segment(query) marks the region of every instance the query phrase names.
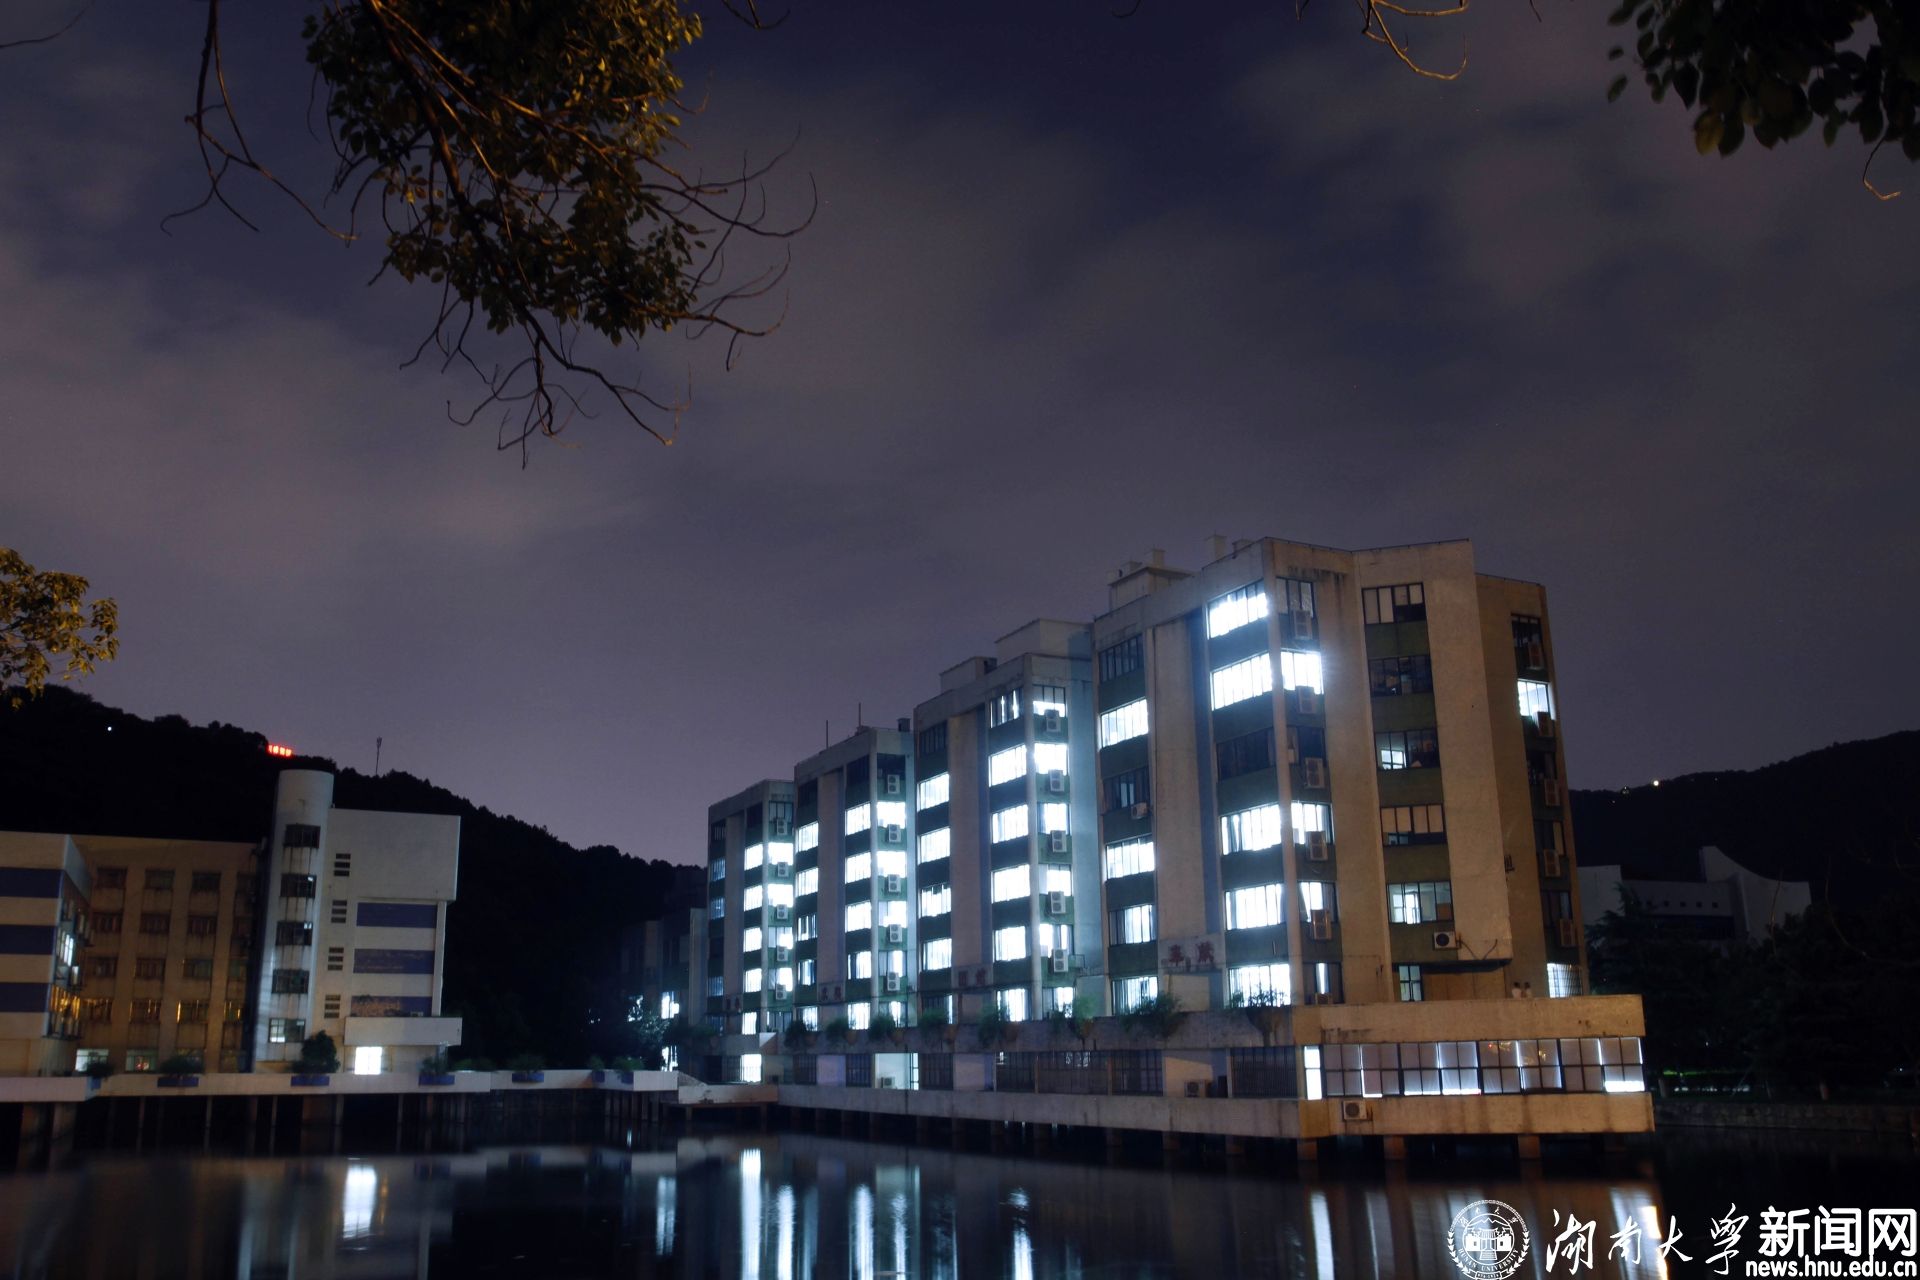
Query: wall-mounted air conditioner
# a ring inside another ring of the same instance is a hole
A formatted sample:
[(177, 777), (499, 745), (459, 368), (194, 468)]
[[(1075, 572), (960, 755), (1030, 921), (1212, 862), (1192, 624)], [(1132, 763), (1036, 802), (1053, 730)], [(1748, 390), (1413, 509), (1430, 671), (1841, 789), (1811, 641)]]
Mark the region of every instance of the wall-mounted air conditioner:
[(1052, 916), (1064, 916), (1067, 911), (1067, 896), (1064, 892), (1054, 891), (1047, 894), (1047, 906), (1048, 914)]
[(1321, 710), (1321, 695), (1316, 690), (1303, 686), (1296, 689), (1296, 703), (1298, 711), (1305, 715), (1318, 715)]
[(882, 884), (884, 892), (890, 894), (900, 894), (904, 889), (903, 878), (895, 874), (884, 877)]
[(1049, 851), (1056, 854), (1068, 853), (1069, 845), (1068, 833), (1057, 831), (1048, 833), (1048, 843)]
[(1057, 974), (1069, 972), (1070, 966), (1069, 956), (1065, 953), (1055, 952), (1049, 958), (1050, 971)]
[(1326, 862), (1329, 857), (1329, 846), (1324, 831), (1316, 830), (1305, 833), (1307, 860), (1313, 862)]
[(891, 944), (902, 944), (905, 939), (905, 926), (895, 924), (886, 926), (886, 941)]
[(1438, 930), (1433, 933), (1431, 941), (1434, 950), (1457, 950), (1460, 944), (1458, 934), (1451, 930)]
[(902, 775), (889, 773), (885, 776), (884, 785), (885, 793), (889, 795), (900, 795), (903, 789), (904, 783)]
[(1067, 787), (1066, 775), (1063, 771), (1053, 770), (1046, 775), (1046, 788), (1049, 794), (1065, 794)]
[(1133, 804), (1130, 810), (1130, 816), (1137, 820), (1148, 818), (1151, 812), (1151, 805), (1145, 801)]
[(1327, 766), (1324, 757), (1305, 757), (1302, 763), (1303, 785), (1313, 789), (1324, 789), (1327, 785)]
[(1372, 1120), (1372, 1107), (1370, 1101), (1363, 1099), (1343, 1099), (1341, 1103), (1341, 1119), (1345, 1122), (1363, 1122)]

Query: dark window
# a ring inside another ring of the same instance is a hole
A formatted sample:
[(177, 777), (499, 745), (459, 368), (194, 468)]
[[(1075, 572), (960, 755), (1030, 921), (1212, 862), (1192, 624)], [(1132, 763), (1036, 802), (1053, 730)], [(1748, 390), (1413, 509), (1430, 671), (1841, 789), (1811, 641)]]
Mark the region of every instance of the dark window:
[(225, 1023), (237, 1023), (243, 1020), (245, 1007), (243, 1001), (229, 1000), (225, 1002), (223, 1016)]
[(334, 855), (333, 873), (336, 878), (345, 878), (350, 875), (351, 867), (351, 854), (342, 852)]
[(288, 823), (284, 829), (283, 838), (283, 846), (287, 848), (318, 848), (320, 841), (320, 829), (317, 825)]
[(1231, 1074), (1231, 1093), (1236, 1097), (1292, 1098), (1297, 1096), (1296, 1049), (1290, 1046), (1255, 1047), (1229, 1049), (1229, 1066)]
[(848, 763), (844, 771), (845, 786), (848, 792), (867, 782), (870, 776), (870, 758), (860, 757)]
[(285, 898), (293, 898), (310, 899), (316, 896), (316, 877), (312, 875), (282, 875), (281, 896)]
[(337, 924), (346, 924), (348, 919), (348, 901), (335, 899), (331, 901), (330, 914), (331, 922)]
[(135, 978), (143, 980), (163, 980), (165, 975), (166, 961), (164, 957), (137, 957), (135, 965)]
[(301, 921), (279, 921), (276, 927), (276, 945), (285, 946), (310, 946), (313, 938), (313, 924)]
[(1304, 758), (1326, 759), (1325, 728), (1305, 725), (1287, 725), (1288, 759), (1289, 764), (1297, 764)]
[(1432, 692), (1430, 655), (1413, 655), (1409, 656), (1373, 659), (1368, 662), (1372, 696), (1394, 696), (1404, 694), (1426, 694)]
[(192, 873), (191, 884), (191, 892), (198, 894), (203, 893), (218, 893), (221, 885), (221, 873), (216, 871), (197, 871)]
[(1544, 627), (1541, 618), (1514, 614), (1511, 619), (1517, 669), (1527, 671), (1544, 670), (1546, 666)]
[(818, 1057), (812, 1054), (796, 1054), (788, 1058), (787, 1070), (789, 1083), (799, 1085), (816, 1085), (818, 1081)]
[(817, 807), (818, 799), (818, 780), (810, 780), (799, 784), (796, 793), (796, 804), (803, 807)]
[(870, 1053), (845, 1056), (845, 1084), (849, 1087), (871, 1087), (874, 1080), (873, 1057)]
[(1380, 624), (1426, 620), (1423, 583), (1413, 583), (1387, 587), (1367, 588), (1362, 591), (1363, 619), (1366, 624)]
[(118, 956), (99, 956), (87, 958), (87, 972), (92, 978), (109, 979), (116, 977)]
[(1109, 1052), (1112, 1093), (1158, 1096), (1164, 1094), (1163, 1055), (1159, 1050), (1123, 1050)]
[(323, 1002), (323, 1017), (332, 1018), (340, 1017), (342, 1001), (342, 997), (337, 994), (325, 996)]
[(333, 972), (339, 972), (344, 970), (345, 960), (345, 946), (340, 946), (328, 947), (327, 962), (327, 970)]
[(1138, 670), (1142, 662), (1142, 638), (1136, 635), (1101, 650), (1099, 656), (1100, 680), (1108, 681)]
[(93, 885), (96, 890), (124, 889), (127, 877), (127, 869), (118, 867), (102, 867), (95, 870), (93, 878)]
[(144, 874), (144, 887), (149, 890), (162, 891), (170, 891), (174, 885), (175, 873), (170, 869), (149, 869)]
[(112, 1022), (112, 998), (90, 998), (84, 1001), (83, 1016), (85, 1022), (95, 1025), (104, 1025)]
[[(1276, 579), (1278, 613), (1290, 615), (1303, 615), (1311, 619), (1316, 613), (1314, 584), (1308, 580)], [(1290, 631), (1282, 634), (1297, 634)]]
[(198, 937), (212, 937), (218, 932), (218, 917), (214, 915), (188, 915), (186, 923), (187, 936)]
[(1559, 851), (1564, 850), (1563, 830), (1561, 821), (1536, 819), (1535, 823), (1536, 835), (1536, 849), (1543, 851), (1552, 850)]
[(918, 1058), (920, 1089), (950, 1091), (953, 1087), (953, 1054), (928, 1054), (922, 1053)]
[(188, 1000), (179, 1002), (177, 1020), (179, 1024), (205, 1024), (208, 1020), (210, 1002), (206, 1000)]
[(117, 934), (122, 933), (123, 913), (116, 911), (111, 912), (94, 912), (91, 918), (93, 932), (98, 935)]
[(1381, 809), (1381, 826), (1383, 843), (1390, 846), (1444, 843), (1446, 838), (1443, 806), (1439, 804), (1406, 806), (1386, 806)]
[(251, 874), (241, 874), (236, 876), (235, 885), (236, 899), (242, 903), (250, 902), (257, 893), (257, 878)]
[(308, 992), (310, 975), (303, 969), (290, 969), (278, 968), (273, 971), (271, 982), (271, 991), (276, 994), (302, 994)]
[(213, 961), (209, 958), (185, 958), (182, 967), (182, 974), (185, 979), (197, 981), (212, 981), (214, 965)]
[(171, 916), (164, 912), (148, 912), (141, 915), (140, 933), (150, 935), (164, 935), (170, 932)]
[(997, 1092), (1033, 1092), (1035, 1087), (1036, 1054), (1029, 1052), (1002, 1052), (997, 1055), (995, 1066), (994, 1085)]
[(945, 752), (947, 748), (947, 724), (943, 721), (918, 732), (917, 749), (921, 756), (934, 756)]
[(1378, 768), (1384, 770), (1394, 770), (1437, 767), (1440, 763), (1436, 729), (1427, 729), (1375, 733)]
[(1266, 728), (1222, 741), (1216, 747), (1218, 777), (1223, 780), (1271, 768), (1275, 766), (1275, 736), (1272, 727)]
[(156, 999), (135, 999), (130, 1002), (130, 1020), (135, 1023), (158, 1023), (160, 1015), (160, 1001)]
[(1148, 776), (1146, 768), (1142, 767), (1103, 780), (1103, 812), (1130, 808), (1134, 805), (1149, 802)]
[(305, 1025), (303, 1019), (288, 1019), (274, 1018), (269, 1020), (269, 1031), (268, 1040), (272, 1043), (301, 1043), (305, 1038)]
[(1572, 918), (1570, 891), (1549, 890), (1542, 893), (1544, 915), (1549, 923)]

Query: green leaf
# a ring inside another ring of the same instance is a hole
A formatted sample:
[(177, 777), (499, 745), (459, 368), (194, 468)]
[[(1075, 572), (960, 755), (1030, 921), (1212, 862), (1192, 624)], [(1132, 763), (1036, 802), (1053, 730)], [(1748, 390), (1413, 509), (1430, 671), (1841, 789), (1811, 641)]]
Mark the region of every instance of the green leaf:
[(1702, 155), (1707, 155), (1719, 147), (1725, 126), (1721, 116), (1713, 112), (1704, 113), (1695, 123), (1695, 141), (1697, 152)]
[(1627, 86), (1629, 78), (1625, 75), (1620, 75), (1614, 79), (1607, 91), (1607, 101), (1612, 102), (1618, 99)]

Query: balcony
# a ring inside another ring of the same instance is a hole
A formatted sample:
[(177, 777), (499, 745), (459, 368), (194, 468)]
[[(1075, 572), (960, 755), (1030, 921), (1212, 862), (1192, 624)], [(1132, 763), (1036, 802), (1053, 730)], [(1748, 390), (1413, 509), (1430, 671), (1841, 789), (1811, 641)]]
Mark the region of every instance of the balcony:
[(347, 1046), (428, 1046), (435, 1047), (457, 1045), (463, 1040), (462, 1019), (454, 1017), (363, 1017), (348, 1016), (345, 1020), (344, 1040)]

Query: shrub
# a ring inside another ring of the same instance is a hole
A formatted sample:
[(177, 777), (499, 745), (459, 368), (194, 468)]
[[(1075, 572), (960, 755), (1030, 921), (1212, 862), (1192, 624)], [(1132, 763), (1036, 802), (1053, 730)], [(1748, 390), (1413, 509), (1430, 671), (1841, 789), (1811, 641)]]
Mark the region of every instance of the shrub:
[(824, 1031), (825, 1037), (829, 1042), (838, 1043), (845, 1043), (850, 1033), (850, 1024), (845, 1017), (837, 1017), (828, 1023)]
[(303, 1074), (329, 1074), (340, 1070), (341, 1059), (335, 1042), (327, 1032), (321, 1031), (303, 1041), (297, 1068)]
[(872, 1015), (869, 1022), (868, 1035), (869, 1040), (879, 1040), (891, 1037), (898, 1028), (896, 1020), (889, 1011), (881, 1010)]
[(198, 1074), (203, 1069), (200, 1057), (187, 1053), (176, 1053), (161, 1061), (158, 1068), (161, 1075), (180, 1076)]
[(419, 1068), (420, 1074), (434, 1076), (449, 1074), (451, 1068), (447, 1056), (437, 1053), (422, 1060)]
[(533, 1053), (523, 1053), (517, 1055), (508, 1062), (507, 1066), (509, 1070), (522, 1073), (544, 1071), (544, 1061), (541, 1055)]
[(586, 1068), (590, 1070), (599, 1071), (604, 1071), (606, 1068), (606, 1063), (598, 1054), (590, 1055), (586, 1061)]
[(1175, 1033), (1185, 1018), (1179, 998), (1171, 994), (1163, 994), (1142, 1001), (1122, 1016), (1122, 1026), (1130, 1033), (1145, 1033), (1164, 1041)]
[(115, 1068), (110, 1059), (101, 1057), (90, 1060), (82, 1073), (88, 1077), (104, 1079), (114, 1074)]

